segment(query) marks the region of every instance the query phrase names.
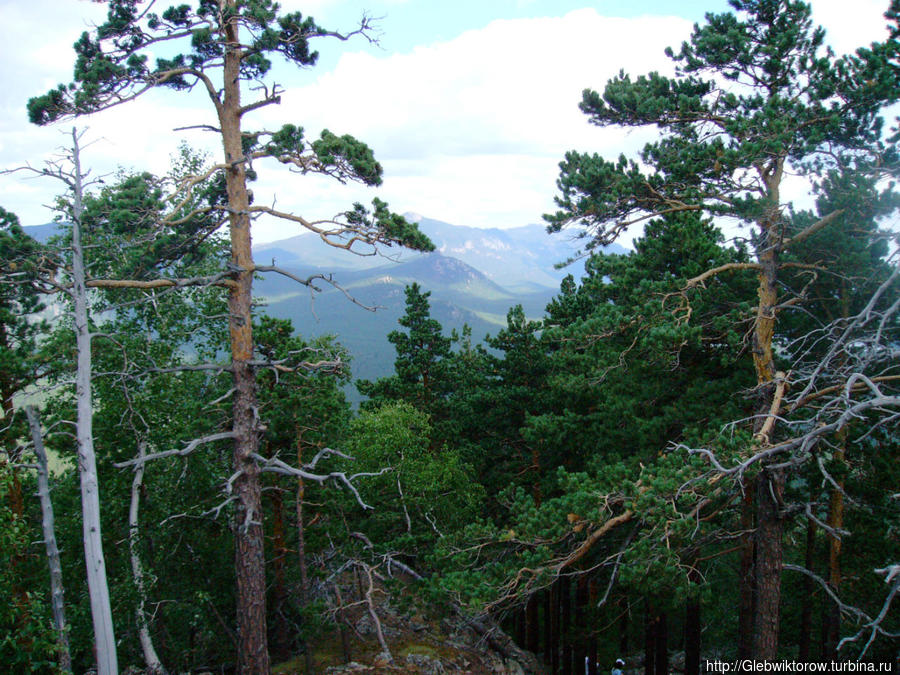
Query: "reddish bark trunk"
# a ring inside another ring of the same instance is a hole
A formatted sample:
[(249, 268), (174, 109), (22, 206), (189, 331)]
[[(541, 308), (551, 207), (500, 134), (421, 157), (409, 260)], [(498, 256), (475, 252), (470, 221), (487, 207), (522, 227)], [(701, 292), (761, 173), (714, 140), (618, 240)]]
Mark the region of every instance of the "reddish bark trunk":
[(773, 661), (777, 657), (780, 617), (783, 520), (780, 513), (780, 503), (784, 485), (784, 474), (780, 471), (767, 470), (758, 476), (757, 506), (758, 510), (757, 538), (756, 585), (757, 593), (754, 626), (754, 638), (753, 657), (757, 660)]
[(273, 637), (271, 650), (276, 659), (281, 661), (289, 659), (291, 651), (291, 632), (285, 612), (288, 596), (286, 584), (285, 563), (288, 550), (286, 545), (283, 512), (283, 502), (281, 493), (277, 488), (268, 493), (271, 502), (272, 524), (272, 544), (273, 552), (272, 563), (273, 581), (271, 591), (271, 596), (274, 624), (272, 628)]
[[(230, 165), (225, 174), (230, 218), (231, 265), (236, 272), (228, 297), (231, 362), (234, 388), (232, 429), (234, 434), (233, 468), (237, 475), (233, 485), (236, 497), (235, 530), (235, 568), (236, 572), (238, 655), (239, 671), (245, 675), (269, 675), (269, 660), (267, 640), (264, 541), (259, 468), (253, 456), (258, 453), (257, 386), (255, 370), (251, 364), (253, 353), (252, 317), (251, 312), (253, 267), (248, 197), (241, 130), (240, 72), (241, 54), (237, 17), (225, 25), (224, 96), (219, 113), (226, 165)], [(226, 0), (229, 10), (235, 9), (236, 0)]]

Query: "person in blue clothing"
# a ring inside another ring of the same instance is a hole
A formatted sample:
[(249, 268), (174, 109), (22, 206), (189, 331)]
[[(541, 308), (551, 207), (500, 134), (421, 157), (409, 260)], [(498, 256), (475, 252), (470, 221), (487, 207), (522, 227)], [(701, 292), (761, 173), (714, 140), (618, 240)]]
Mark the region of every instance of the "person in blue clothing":
[(616, 660), (615, 665), (611, 671), (611, 675), (623, 675), (623, 669), (625, 665), (624, 660), (620, 658)]

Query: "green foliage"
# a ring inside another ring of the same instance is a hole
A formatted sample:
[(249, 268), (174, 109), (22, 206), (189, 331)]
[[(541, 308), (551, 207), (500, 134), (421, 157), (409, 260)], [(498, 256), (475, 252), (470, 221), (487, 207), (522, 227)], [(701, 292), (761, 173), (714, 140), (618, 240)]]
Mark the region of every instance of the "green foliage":
[(371, 540), (380, 547), (401, 551), (420, 558), (444, 532), (455, 531), (471, 520), (482, 496), (480, 486), (471, 480), (472, 469), (462, 461), (457, 451), (451, 448), (431, 449), (432, 429), (427, 417), (405, 402), (395, 402), (364, 411), (352, 421), (347, 434), (346, 448), (356, 458), (359, 471), (376, 472), (386, 471), (378, 476), (367, 479), (361, 493), (373, 509), (360, 525)]
[(56, 657), (56, 635), (52, 627), (49, 604), (45, 599), (45, 594), (38, 589), (49, 588), (49, 576), (45, 565), (40, 564), (42, 550), (33, 547), (33, 541), (40, 538), (40, 528), (25, 517), (16, 514), (8, 505), (13, 478), (7, 462), (0, 462), (0, 597), (6, 599), (0, 605), (0, 661), (8, 673), (52, 673)]
[(423, 292), (418, 282), (406, 287), (406, 312), (398, 321), (407, 331), (393, 331), (388, 334), (388, 340), (394, 345), (397, 355), (395, 362), (395, 375), (381, 379), (374, 383), (363, 381), (357, 383), (360, 392), (371, 399), (373, 406), (388, 401), (407, 401), (428, 414), (434, 413), (443, 394), (441, 370), (450, 353), (451, 341), (442, 335), (442, 328), (439, 322), (430, 316), (429, 292)]
[(620, 232), (649, 215), (691, 210), (710, 215), (727, 215), (748, 223), (763, 220), (775, 195), (770, 185), (760, 193), (753, 184), (757, 172), (765, 181), (775, 179), (780, 162), (787, 161), (793, 170), (808, 176), (829, 167), (852, 166), (869, 169), (876, 154), (891, 158), (894, 151), (883, 147), (879, 109), (897, 98), (900, 91), (885, 59), (872, 52), (836, 59), (823, 48), (823, 30), (811, 28), (809, 5), (799, 2), (773, 3), (762, 0), (735, 0), (731, 5), (741, 14), (710, 14), (678, 52), (667, 51), (679, 66), (674, 79), (654, 73), (634, 79), (623, 73), (609, 82), (602, 93), (586, 89), (580, 107), (594, 125), (626, 127), (657, 126), (663, 138), (645, 145), (639, 157), (647, 170), (623, 156), (612, 162), (595, 155), (570, 151), (561, 165), (557, 213), (545, 216), (553, 232), (574, 221), (584, 224), (592, 234), (591, 245), (611, 242)]

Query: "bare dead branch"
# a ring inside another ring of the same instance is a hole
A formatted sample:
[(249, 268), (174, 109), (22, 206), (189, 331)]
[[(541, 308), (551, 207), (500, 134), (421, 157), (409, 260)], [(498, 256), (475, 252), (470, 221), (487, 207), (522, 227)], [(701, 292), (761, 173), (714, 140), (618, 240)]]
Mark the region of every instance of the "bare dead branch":
[(195, 450), (201, 445), (216, 442), (221, 440), (234, 439), (236, 434), (230, 431), (217, 433), (192, 440), (183, 449), (175, 449), (148, 454), (137, 458), (113, 464), (116, 468), (125, 468), (148, 462), (152, 460), (175, 456), (186, 456)]

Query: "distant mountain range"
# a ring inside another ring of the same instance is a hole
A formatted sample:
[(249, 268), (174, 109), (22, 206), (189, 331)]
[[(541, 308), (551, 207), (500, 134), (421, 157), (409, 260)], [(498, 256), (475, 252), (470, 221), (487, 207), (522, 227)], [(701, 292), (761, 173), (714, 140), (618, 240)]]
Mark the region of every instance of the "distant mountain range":
[[(578, 245), (565, 235), (548, 235), (543, 225), (530, 225), (508, 229), (482, 229), (455, 225), (411, 214), (405, 214), (435, 243), (436, 251), (426, 254), (403, 250), (390, 257), (359, 257), (323, 244), (315, 235), (307, 234), (256, 246), (253, 254), (259, 265), (271, 262), (303, 278), (315, 273), (327, 273), (357, 302), (379, 308), (373, 314), (352, 303), (343, 292), (321, 283), (322, 293), (313, 293), (282, 275), (268, 274), (254, 287), (270, 315), (290, 319), (300, 334), (310, 336), (333, 334), (352, 352), (354, 377), (372, 379), (392, 373), (394, 348), (387, 340), (387, 333), (398, 328), (397, 321), (405, 309), (405, 286), (415, 282), (431, 293), (432, 316), (440, 322), (447, 333), (468, 323), (477, 342), (505, 327), (508, 309), (520, 303), (528, 317), (540, 318), (567, 273), (580, 277), (584, 266), (579, 262), (560, 270), (555, 266), (574, 256)], [(605, 250), (614, 253), (626, 251), (615, 244)]]
[[(311, 233), (254, 246), (254, 258), (259, 265), (274, 264), (303, 279), (320, 273), (332, 279), (335, 285), (316, 280), (320, 292), (314, 292), (283, 275), (266, 272), (254, 286), (255, 294), (269, 315), (291, 319), (297, 332), (308, 337), (332, 334), (351, 352), (354, 378), (374, 379), (392, 373), (394, 351), (386, 335), (397, 328), (405, 306), (404, 288), (415, 281), (430, 293), (432, 316), (443, 325), (446, 335), (468, 323), (477, 342), (505, 327), (508, 309), (520, 303), (528, 317), (540, 318), (567, 273), (580, 277), (584, 267), (580, 261), (560, 270), (555, 267), (575, 255), (579, 244), (566, 234), (548, 235), (541, 224), (505, 229), (483, 229), (454, 225), (413, 214), (405, 214), (435, 243), (436, 251), (425, 254), (404, 249), (383, 251), (386, 256), (359, 256), (328, 246)], [(56, 224), (25, 227), (27, 233), (42, 242), (59, 228)], [(616, 244), (604, 249), (614, 254), (626, 251)], [(370, 312), (359, 305), (378, 309)]]

